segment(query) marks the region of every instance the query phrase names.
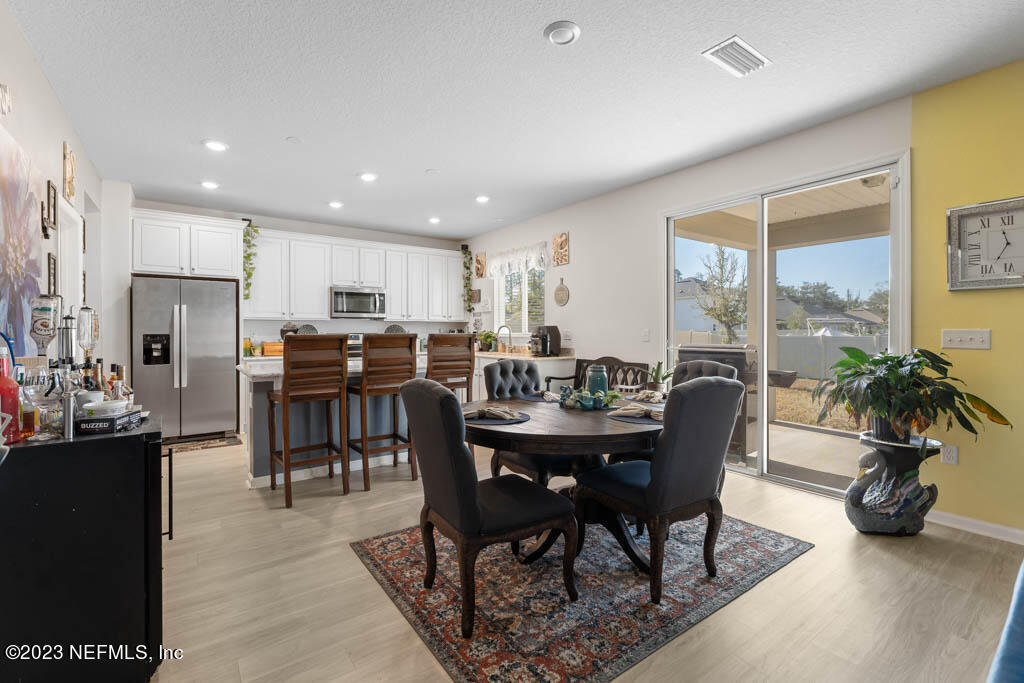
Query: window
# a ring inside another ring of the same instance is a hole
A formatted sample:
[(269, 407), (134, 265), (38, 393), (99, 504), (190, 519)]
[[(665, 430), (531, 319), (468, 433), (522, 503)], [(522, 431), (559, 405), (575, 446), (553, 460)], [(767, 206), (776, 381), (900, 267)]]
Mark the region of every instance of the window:
[(544, 271), (540, 269), (531, 269), (525, 272), (520, 271), (510, 273), (500, 280), (500, 297), (501, 307), (499, 324), (508, 325), (514, 334), (528, 334), (538, 326), (544, 324)]

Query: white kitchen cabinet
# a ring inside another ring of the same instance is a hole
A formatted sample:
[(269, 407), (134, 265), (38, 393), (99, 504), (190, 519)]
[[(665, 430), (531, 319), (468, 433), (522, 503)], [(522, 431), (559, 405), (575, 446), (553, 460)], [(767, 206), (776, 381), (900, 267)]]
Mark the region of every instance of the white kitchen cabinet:
[(378, 248), (368, 248), (360, 247), (359, 252), (359, 285), (365, 287), (385, 287), (386, 283), (385, 274), (385, 250)]
[(289, 317), (302, 320), (329, 319), (330, 315), (329, 304), (329, 288), (328, 284), (331, 280), (331, 244), (301, 240), (290, 240), (289, 276)]
[(428, 320), (448, 321), (448, 293), (446, 267), (447, 256), (430, 254), (428, 258), (427, 266), (428, 280), (427, 296), (428, 300)]
[(190, 275), (235, 278), (241, 275), (242, 237), (239, 229), (191, 224), (189, 233), (190, 245)]
[(254, 263), (254, 271), (250, 298), (246, 303), (245, 316), (256, 318), (283, 319), (287, 317), (289, 301), (288, 295), (289, 289), (288, 267), (289, 263), (289, 240), (280, 237), (260, 236), (257, 242), (257, 251)]
[(348, 244), (340, 245), (336, 244), (331, 246), (331, 283), (336, 286), (357, 286), (359, 282), (359, 271), (358, 248)]
[(189, 241), (189, 222), (158, 218), (136, 217), (133, 221), (133, 239), (132, 243), (133, 255), (132, 266), (134, 272), (143, 272), (188, 275), (190, 266)]
[(453, 321), (466, 321), (468, 316), (465, 310), (464, 301), (463, 268), (463, 260), (461, 256), (446, 256), (447, 315), (447, 319)]
[(400, 251), (386, 250), (386, 320), (403, 321), (408, 319), (407, 296), (407, 253)]
[(428, 321), (428, 257), (425, 253), (408, 252), (407, 257), (407, 277), (406, 288), (407, 296), (406, 305), (407, 319), (413, 321)]

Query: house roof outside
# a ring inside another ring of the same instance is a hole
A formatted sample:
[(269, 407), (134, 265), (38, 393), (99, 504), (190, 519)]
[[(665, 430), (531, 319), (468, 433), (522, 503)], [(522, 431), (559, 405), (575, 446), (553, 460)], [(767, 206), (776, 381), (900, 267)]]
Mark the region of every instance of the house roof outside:
[(691, 276), (682, 279), (675, 282), (675, 299), (690, 298), (695, 298), (705, 292), (704, 281), (699, 278)]

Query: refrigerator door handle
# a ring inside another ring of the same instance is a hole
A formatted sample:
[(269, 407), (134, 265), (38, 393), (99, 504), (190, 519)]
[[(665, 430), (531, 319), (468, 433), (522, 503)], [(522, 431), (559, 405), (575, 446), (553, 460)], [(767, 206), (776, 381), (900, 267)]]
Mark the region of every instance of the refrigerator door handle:
[(188, 326), (187, 305), (181, 304), (181, 331), (179, 347), (181, 351), (181, 387), (184, 388), (188, 386), (188, 345), (187, 341), (188, 337)]
[(178, 355), (180, 351), (180, 309), (179, 305), (174, 305), (172, 312), (172, 344), (171, 355), (173, 388), (180, 388), (178, 361)]

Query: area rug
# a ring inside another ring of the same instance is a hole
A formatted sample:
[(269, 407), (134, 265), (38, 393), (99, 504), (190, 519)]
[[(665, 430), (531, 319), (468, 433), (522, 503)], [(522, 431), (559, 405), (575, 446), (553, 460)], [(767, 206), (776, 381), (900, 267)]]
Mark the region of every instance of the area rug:
[(176, 452), (185, 452), (238, 445), (243, 442), (235, 436), (228, 436), (219, 438), (180, 442), (164, 445), (163, 450), (164, 456), (171, 448)]
[[(508, 544), (491, 545), (480, 553), (476, 567), (476, 614), (473, 638), (463, 639), (460, 632), (461, 603), (455, 546), (436, 531), (437, 577), (432, 591), (422, 587), (425, 564), (419, 528), (413, 527), (352, 543), (353, 549), (455, 681), (543, 680), (548, 681), (609, 681), (813, 547), (810, 543), (725, 516), (716, 549), (718, 577), (709, 579), (702, 560), (702, 545), (706, 524), (703, 518), (672, 525), (666, 549), (662, 604), (649, 603), (649, 578), (637, 572), (609, 532), (599, 526), (588, 526), (585, 546), (575, 565), (579, 600), (570, 603), (561, 578), (561, 539), (542, 559), (526, 567), (513, 560)], [(648, 536), (636, 540), (646, 554)]]

